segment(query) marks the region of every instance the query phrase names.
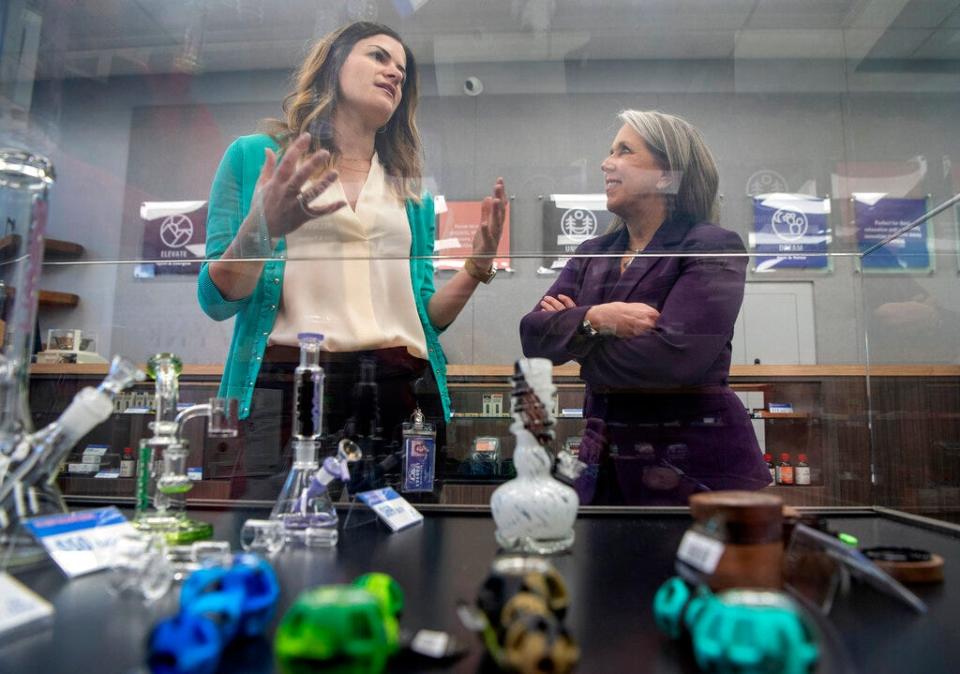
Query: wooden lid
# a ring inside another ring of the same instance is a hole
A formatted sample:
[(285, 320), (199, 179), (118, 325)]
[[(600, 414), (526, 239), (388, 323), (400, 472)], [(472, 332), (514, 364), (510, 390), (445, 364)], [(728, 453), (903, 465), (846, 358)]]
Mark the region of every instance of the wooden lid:
[(765, 521), (782, 518), (783, 503), (781, 498), (773, 494), (749, 491), (718, 491), (700, 493), (690, 496), (689, 501), (692, 516), (699, 521), (706, 520), (721, 511), (729, 520), (738, 521)]
[(740, 491), (720, 491), (694, 494), (689, 499), (691, 514), (697, 522), (704, 522), (716, 516), (722, 519), (726, 532), (728, 543), (741, 544), (752, 544), (772, 542), (782, 540), (783, 504), (779, 496), (760, 492)]

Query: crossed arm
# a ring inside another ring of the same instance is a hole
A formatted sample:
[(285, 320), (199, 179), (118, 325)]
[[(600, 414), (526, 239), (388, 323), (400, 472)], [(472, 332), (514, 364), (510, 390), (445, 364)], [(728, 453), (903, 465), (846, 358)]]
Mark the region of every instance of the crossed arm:
[[(579, 267), (588, 261), (581, 258), (573, 259), (538, 306), (521, 320), (521, 341), (525, 355), (547, 357), (557, 364), (573, 359), (581, 363), (581, 377), (591, 384), (619, 388), (642, 386), (687, 386), (702, 383), (704, 376), (732, 336), (734, 324), (743, 299), (746, 259), (737, 257), (689, 257), (681, 261), (681, 271), (659, 310), (639, 302), (622, 302), (582, 306), (577, 304)], [(603, 334), (597, 337), (584, 337), (578, 329), (585, 318)]]

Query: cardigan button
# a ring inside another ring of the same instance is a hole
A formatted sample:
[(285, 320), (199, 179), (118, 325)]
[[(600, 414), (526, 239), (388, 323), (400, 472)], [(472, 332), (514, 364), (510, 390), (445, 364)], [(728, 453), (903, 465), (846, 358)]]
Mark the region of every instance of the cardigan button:
[(275, 276), (273, 280), (274, 284), (279, 284), (280, 282), (280, 278)]

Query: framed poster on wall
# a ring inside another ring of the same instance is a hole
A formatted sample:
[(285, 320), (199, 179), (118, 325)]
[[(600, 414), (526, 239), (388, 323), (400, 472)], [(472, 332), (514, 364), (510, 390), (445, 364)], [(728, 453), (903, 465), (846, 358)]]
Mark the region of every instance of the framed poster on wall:
[(546, 270), (558, 270), (564, 267), (569, 257), (581, 243), (606, 232), (614, 217), (606, 208), (606, 194), (551, 194), (543, 201), (543, 236), (542, 243), (545, 256), (543, 264)]
[(753, 230), (749, 236), (750, 249), (755, 253), (754, 272), (768, 272), (782, 269), (828, 271), (830, 266), (827, 254), (832, 235), (829, 222), (831, 208), (829, 198), (801, 194), (781, 193), (772, 193), (752, 197), (753, 215)]
[[(854, 213), (854, 222), (857, 234), (858, 250), (864, 253), (883, 240), (923, 216), (927, 210), (927, 198), (891, 198), (873, 193), (855, 193), (852, 198)], [(863, 272), (896, 273), (927, 273), (933, 271), (934, 265), (929, 234), (929, 222), (923, 222), (881, 247), (859, 258)]]
[(140, 209), (140, 216), (143, 226), (142, 254), (144, 260), (152, 261), (137, 266), (136, 275), (140, 278), (169, 274), (198, 274), (205, 251), (207, 206), (206, 201), (178, 201), (174, 202), (142, 202)]
[[(449, 201), (440, 196), (434, 198), (437, 217), (437, 226), (434, 247), (435, 254), (444, 258), (435, 260), (435, 270), (458, 270), (462, 268), (466, 259), (472, 253), (473, 239), (480, 226), (482, 201)], [(497, 250), (494, 264), (497, 270), (510, 270), (510, 206), (508, 202), (506, 210), (502, 234)]]

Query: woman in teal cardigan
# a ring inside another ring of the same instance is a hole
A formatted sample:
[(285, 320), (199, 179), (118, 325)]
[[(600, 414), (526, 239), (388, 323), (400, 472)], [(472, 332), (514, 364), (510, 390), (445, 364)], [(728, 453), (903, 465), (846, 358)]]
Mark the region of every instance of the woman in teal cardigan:
[[(323, 362), (328, 368), (328, 383), (340, 388), (328, 397), (347, 415), (350, 382), (330, 378), (330, 368), (352, 379), (359, 355), (373, 357), (390, 388), (381, 389), (381, 404), (400, 405), (389, 422), (413, 411), (412, 383), (429, 365), (439, 388), (444, 417), (450, 417), (444, 358), (437, 335), (456, 318), (480, 282), (492, 280), (492, 262), (503, 226), (505, 203), (503, 180), (497, 179), (492, 195), (483, 200), (482, 221), (466, 266), (437, 291), (433, 282), (434, 207), (431, 194), (421, 191), (421, 147), (415, 117), (418, 95), (417, 69), (413, 56), (394, 31), (382, 25), (358, 21), (318, 41), (298, 71), (296, 87), (284, 100), (284, 119), (269, 121), (268, 134), (239, 137), (227, 150), (213, 182), (208, 210), (206, 259), (199, 277), (198, 294), (201, 307), (214, 321), (237, 317), (219, 395), (239, 398), (241, 419), (250, 416), (254, 390), (265, 384), (266, 373), (289, 372), (295, 366), (298, 332), (325, 333)], [(328, 432), (336, 432), (338, 422), (329, 418)]]

